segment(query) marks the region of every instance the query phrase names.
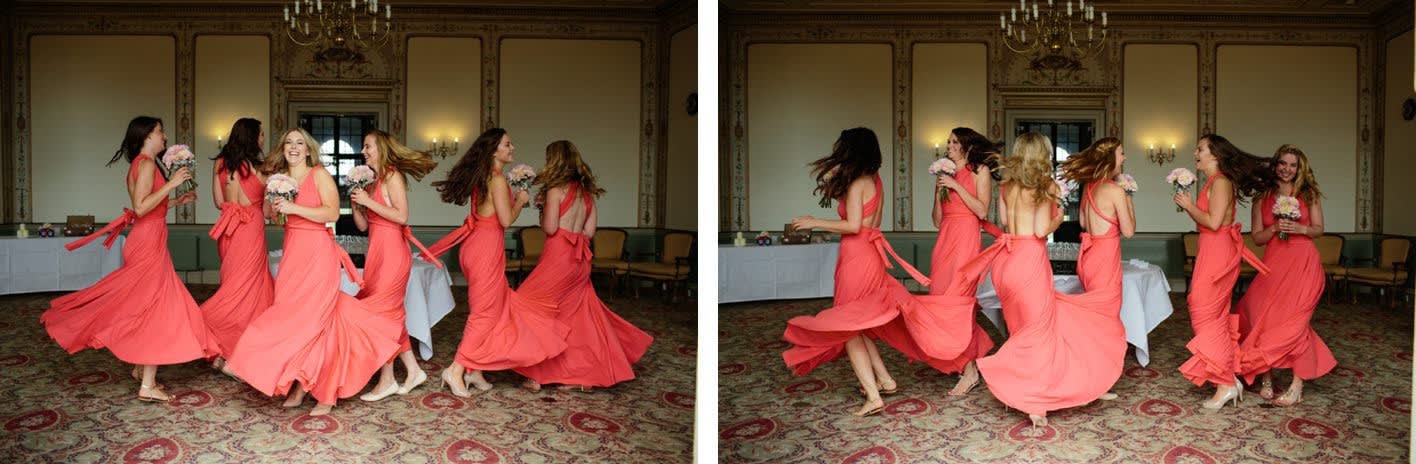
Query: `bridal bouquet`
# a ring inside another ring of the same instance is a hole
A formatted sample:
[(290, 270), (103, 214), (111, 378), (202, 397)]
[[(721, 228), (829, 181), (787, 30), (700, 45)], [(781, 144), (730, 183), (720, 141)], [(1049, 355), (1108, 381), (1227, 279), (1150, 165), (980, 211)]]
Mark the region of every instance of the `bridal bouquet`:
[[(365, 189), (367, 194), (367, 188), (373, 184), (375, 180), (376, 174), (373, 169), (366, 165), (360, 165), (353, 168), (350, 173), (346, 176), (346, 181), (350, 189)], [(364, 206), (355, 204), (355, 207), (361, 208)]]
[[(1287, 219), (1291, 221), (1296, 221), (1302, 217), (1299, 201), (1294, 196), (1278, 196), (1273, 206), (1272, 211), (1273, 216), (1278, 219)], [(1288, 236), (1285, 232), (1279, 232), (1278, 237), (1281, 239), (1286, 240)]]
[(1058, 197), (1059, 205), (1064, 208), (1070, 203), (1070, 196), (1077, 189), (1077, 184), (1075, 181), (1058, 177), (1052, 178), (1059, 188)]
[[(1171, 184), (1173, 193), (1178, 193), (1182, 191), (1188, 191), (1189, 188), (1197, 179), (1194, 173), (1185, 168), (1176, 168), (1169, 173), (1166, 177), (1166, 181)], [(1184, 210), (1177, 205), (1177, 213)]]
[[(937, 178), (947, 175), (952, 176), (956, 173), (957, 165), (952, 159), (945, 157), (932, 162), (928, 169), (929, 173)], [(940, 188), (939, 193), (939, 199), (942, 201), (948, 201), (949, 188)]]
[(517, 164), (510, 167), (506, 173), (506, 177), (513, 189), (528, 191), (529, 190), (537, 175), (536, 171), (528, 165), (524, 164)]
[[(293, 201), (298, 194), (298, 187), (296, 182), (288, 176), (283, 174), (274, 174), (268, 178), (265, 191), (265, 197), (267, 201), (272, 201), (277, 198), (281, 198), (287, 201)], [(274, 224), (281, 225), (285, 224), (287, 219), (285, 214), (281, 213), (276, 216), (274, 220)]]
[(1128, 196), (1132, 196), (1138, 189), (1138, 185), (1135, 179), (1129, 174), (1122, 173), (1118, 181), (1118, 184)]
[[(169, 173), (174, 172), (179, 169), (184, 167), (189, 169), (195, 177), (196, 157), (189, 149), (187, 145), (179, 145), (169, 146), (162, 157), (162, 161)], [(181, 184), (176, 190), (176, 194), (180, 196), (188, 192), (194, 191), (197, 185), (193, 179), (188, 179)]]

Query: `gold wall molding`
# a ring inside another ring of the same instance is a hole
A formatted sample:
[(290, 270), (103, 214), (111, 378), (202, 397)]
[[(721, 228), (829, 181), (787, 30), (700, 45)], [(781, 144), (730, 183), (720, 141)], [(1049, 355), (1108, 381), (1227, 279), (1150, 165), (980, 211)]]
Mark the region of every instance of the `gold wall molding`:
[[(988, 110), (987, 130), (979, 129), (995, 139), (1004, 138), (1007, 109), (1068, 107), (1104, 109), (1106, 128), (1097, 132), (1116, 137), (1123, 133), (1122, 96), (1124, 47), (1129, 44), (1192, 44), (1198, 48), (1199, 88), (1198, 136), (1214, 131), (1216, 62), (1218, 47), (1225, 45), (1289, 45), (1354, 47), (1357, 51), (1358, 113), (1356, 232), (1380, 232), (1380, 209), (1376, 193), (1381, 189), (1376, 164), (1380, 107), (1374, 106), (1374, 91), (1384, 73), (1374, 58), (1376, 27), (1364, 17), (1283, 16), (1257, 18), (1253, 15), (1145, 14), (1114, 14), (1106, 52), (1084, 59), (1082, 71), (1063, 76), (1046, 76), (1029, 69), (1027, 60), (1000, 45), (995, 14), (923, 15), (805, 14), (729, 14), (722, 29), (720, 125), (721, 129), (719, 222), (721, 231), (743, 231), (749, 226), (748, 152), (747, 49), (758, 43), (887, 43), (893, 46), (895, 85), (893, 94), (895, 173), (895, 230), (909, 230), (913, 222), (911, 179), (912, 172), (911, 83), (908, 77), (915, 43), (985, 43), (989, 59), (987, 74)], [(1296, 23), (1322, 27), (1294, 29)]]
[[(200, 35), (265, 35), (271, 42), (271, 127), (287, 127), (286, 108), (290, 101), (318, 97), (364, 100), (377, 88), (389, 105), (387, 126), (396, 137), (406, 138), (406, 46), (410, 37), (476, 37), (482, 42), (482, 108), (485, 113), (484, 128), (495, 126), (499, 118), (500, 44), (506, 38), (527, 38), (637, 41), (641, 46), (641, 96), (637, 227), (662, 227), (665, 206), (666, 116), (661, 107), (665, 94), (667, 42), (672, 33), (696, 22), (697, 1), (672, 1), (659, 8), (499, 8), (413, 7), (400, 9), (396, 35), (388, 46), (367, 52), (355, 63), (322, 62), (313, 49), (297, 46), (284, 37), (276, 8), (239, 5), (155, 5), (142, 7), (83, 4), (81, 14), (74, 14), (75, 5), (26, 3), (13, 7), (15, 15), (6, 17), (11, 40), (3, 44), (7, 76), (14, 77), (6, 90), (6, 131), (12, 134), (4, 161), (5, 221), (12, 222), (30, 221), (32, 182), (29, 120), (29, 39), (36, 35), (161, 35), (174, 37), (177, 44), (177, 119), (172, 137), (178, 143), (191, 144), (194, 138), (195, 38)], [(195, 221), (195, 207), (188, 205), (177, 209), (178, 224)]]

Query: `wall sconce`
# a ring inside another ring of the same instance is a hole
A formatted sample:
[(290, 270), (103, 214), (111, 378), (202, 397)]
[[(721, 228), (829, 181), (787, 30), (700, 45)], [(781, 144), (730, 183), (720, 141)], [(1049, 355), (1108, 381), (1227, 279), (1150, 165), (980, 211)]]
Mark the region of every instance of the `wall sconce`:
[(935, 159), (939, 159), (940, 157), (940, 144), (935, 142), (934, 147), (934, 151)]
[(1146, 149), (1147, 158), (1151, 161), (1162, 166), (1166, 163), (1174, 161), (1176, 149), (1175, 145), (1173, 143), (1168, 151), (1162, 147), (1158, 149), (1152, 144)]
[(430, 154), (438, 156), (443, 159), (458, 152), (460, 142), (460, 138), (454, 136), (454, 144), (448, 145), (445, 140), (441, 143), (439, 143), (437, 138), (432, 138), (432, 145), (428, 151)]
[(218, 153), (222, 150), (224, 149), (224, 143), (222, 138), (219, 134), (216, 141), (217, 149)]

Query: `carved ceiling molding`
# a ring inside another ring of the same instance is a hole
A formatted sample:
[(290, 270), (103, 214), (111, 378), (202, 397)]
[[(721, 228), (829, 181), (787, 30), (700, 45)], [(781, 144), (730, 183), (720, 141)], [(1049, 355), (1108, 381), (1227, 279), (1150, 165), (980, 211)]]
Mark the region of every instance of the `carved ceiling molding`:
[[(352, 89), (344, 96), (357, 99), (370, 95), (353, 89), (385, 88), (390, 111), (388, 125), (390, 132), (401, 139), (406, 129), (406, 50), (408, 37), (476, 37), (482, 41), (483, 103), (487, 118), (483, 125), (491, 128), (499, 118), (500, 42), (507, 38), (631, 40), (641, 44), (641, 111), (637, 226), (662, 227), (666, 185), (660, 180), (665, 162), (661, 133), (666, 122), (662, 113), (660, 84), (667, 70), (658, 64), (667, 46), (662, 31), (670, 20), (656, 16), (661, 12), (672, 15), (672, 24), (680, 29), (696, 21), (696, 1), (673, 2), (658, 10), (635, 10), (631, 15), (620, 9), (561, 9), (553, 13), (538, 9), (480, 9), (475, 13), (459, 13), (457, 8), (415, 8), (401, 12), (398, 31), (388, 46), (367, 51), (355, 62), (323, 62), (315, 50), (286, 41), (274, 7), (234, 6), (156, 6), (140, 9), (118, 6), (84, 5), (84, 15), (75, 15), (69, 9), (29, 4), (17, 6), (14, 20), (14, 41), (6, 50), (13, 59), (12, 118), (8, 118), (11, 137), (7, 191), (8, 221), (31, 220), (32, 188), (28, 41), (35, 35), (157, 35), (173, 37), (176, 43), (177, 83), (177, 123), (171, 136), (179, 143), (191, 143), (194, 136), (195, 39), (202, 34), (261, 35), (270, 38), (272, 127), (287, 127), (285, 109), (292, 96), (302, 91), (322, 88), (327, 90)], [(177, 208), (177, 223), (195, 222), (194, 204)]]
[(1129, 43), (1194, 44), (1199, 50), (1199, 137), (1215, 128), (1215, 61), (1220, 45), (1261, 45), (1350, 46), (1358, 50), (1358, 172), (1356, 226), (1358, 233), (1381, 230), (1375, 194), (1381, 187), (1375, 174), (1376, 140), (1372, 132), (1379, 120), (1373, 97), (1375, 83), (1382, 73), (1373, 57), (1374, 29), (1358, 30), (1343, 29), (1311, 30), (1271, 29), (1267, 30), (1175, 28), (1141, 30), (1114, 28), (1106, 51), (1084, 60), (1084, 71), (1061, 79), (1032, 75), (1025, 58), (999, 45), (996, 30), (988, 26), (918, 29), (872, 25), (815, 24), (805, 25), (784, 24), (760, 25), (735, 24), (724, 28), (724, 96), (720, 125), (724, 130), (720, 189), (720, 228), (726, 231), (743, 231), (750, 227), (748, 172), (748, 151), (747, 52), (750, 45), (766, 43), (884, 43), (892, 46), (894, 84), (892, 97), (895, 189), (893, 193), (896, 230), (909, 230), (912, 225), (912, 189), (911, 84), (912, 48), (915, 43), (943, 42), (982, 43), (988, 47), (988, 135), (995, 140), (1004, 138), (1004, 112), (1008, 109), (1040, 106), (1053, 108), (1070, 102), (1087, 108), (1105, 108), (1108, 137), (1124, 134), (1121, 100), (1123, 87), (1122, 62), (1124, 47)]

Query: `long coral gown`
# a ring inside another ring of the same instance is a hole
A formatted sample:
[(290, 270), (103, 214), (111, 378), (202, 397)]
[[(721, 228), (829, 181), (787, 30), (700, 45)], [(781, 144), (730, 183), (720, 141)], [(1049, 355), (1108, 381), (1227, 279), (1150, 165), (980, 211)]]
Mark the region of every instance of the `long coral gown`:
[[(1004, 234), (969, 265), (984, 262), (991, 264), (993, 282), (1002, 306), (1002, 312), (1011, 335), (994, 354), (977, 360), (978, 369), (991, 393), (1006, 405), (1029, 414), (1044, 415), (1049, 411), (1083, 405), (1096, 399), (1109, 390), (1120, 377), (1126, 346), (1124, 328), (1119, 319), (1120, 289), (1104, 288), (1080, 294), (1066, 294), (1055, 291), (1045, 238), (1028, 235)], [(1098, 250), (1093, 257), (1099, 262), (1107, 257)]]
[[(125, 227), (133, 226), (122, 250), (123, 265), (89, 287), (54, 299), (40, 319), (50, 337), (71, 354), (87, 348), (107, 349), (123, 362), (141, 365), (163, 365), (180, 363), (221, 354), (221, 348), (207, 327), (200, 309), (175, 271), (167, 246), (166, 214), (169, 200), (165, 199), (142, 217), (129, 209), (97, 232), (65, 245), (71, 252), (106, 234), (103, 246), (110, 247)], [(143, 154), (131, 163), (126, 177), (130, 183), (139, 176), (139, 158), (153, 159), (151, 155)], [(154, 163), (152, 192), (158, 192), (166, 182)]]
[[(516, 292), (528, 299), (552, 301), (557, 308), (557, 319), (570, 327), (566, 350), (557, 356), (535, 365), (516, 369), (521, 374), (541, 384), (560, 384), (605, 387), (636, 378), (632, 366), (644, 355), (654, 338), (618, 316), (600, 300), (590, 280), (592, 254), (590, 248), (591, 237), (561, 228), (548, 238), (538, 264)], [(582, 198), (587, 217), (592, 213), (594, 205), (589, 194), (581, 191), (578, 186), (572, 183), (558, 210), (564, 214), (578, 197)]]
[[(891, 266), (885, 255), (892, 256), (916, 280), (927, 286), (931, 281), (898, 257), (877, 227), (862, 227), (858, 233), (842, 235), (835, 277), (834, 306), (811, 316), (797, 316), (788, 321), (783, 338), (792, 344), (782, 355), (785, 363), (797, 375), (806, 375), (820, 365), (839, 357), (843, 352), (847, 341), (861, 334), (884, 341), (910, 359), (922, 361), (942, 372), (952, 373), (963, 366), (956, 360), (973, 343), (971, 325), (974, 318), (974, 291), (980, 272), (962, 272), (967, 278), (956, 278), (944, 295), (913, 295), (885, 270)], [(878, 175), (874, 177), (875, 196), (864, 204), (864, 217), (871, 217), (879, 210), (882, 199), (881, 181)], [(843, 202), (838, 208), (838, 215), (844, 220), (847, 211)]]
[[(285, 226), (284, 249), (275, 283), (274, 303), (250, 324), (237, 343), (237, 348), (228, 358), (228, 365), (235, 374), (263, 393), (274, 396), (287, 393), (292, 383), (298, 380), (320, 404), (330, 404), (360, 392), (370, 378), (398, 350), (397, 335), (401, 327), (397, 322), (381, 316), (353, 297), (339, 291), (341, 266), (357, 284), (363, 284), (348, 256), (333, 240), (332, 231), (321, 224), (297, 215), (289, 215)], [(312, 170), (301, 183), (294, 203), (308, 208), (322, 205)]]
[[(406, 312), (404, 304), (412, 261), (411, 251), (407, 244), (411, 242), (424, 254), (430, 254), (425, 247), (414, 237), (410, 226), (393, 222), (366, 208), (364, 212), (368, 222), (368, 245), (363, 276), (365, 283), (356, 297), (371, 310), (398, 323), (399, 328), (397, 337), (399, 348), (395, 355), (412, 349), (406, 326)], [(384, 206), (391, 206), (384, 199), (383, 184), (380, 180), (369, 191), (370, 198)], [(435, 262), (439, 267), (441, 262)]]
[[(1193, 356), (1179, 367), (1179, 371), (1195, 385), (1202, 386), (1207, 382), (1231, 387), (1239, 370), (1238, 342), (1239, 338), (1239, 315), (1230, 313), (1233, 287), (1238, 280), (1240, 259), (1244, 260), (1265, 275), (1270, 269), (1248, 250), (1243, 241), (1241, 233), (1242, 225), (1236, 222), (1217, 230), (1199, 226), (1198, 251), (1187, 297), (1187, 304), (1194, 336), (1186, 346)], [(1196, 205), (1201, 211), (1208, 212), (1210, 185), (1223, 174), (1216, 174), (1208, 179), (1200, 191)], [(1235, 213), (1234, 202), (1230, 206), (1232, 222)]]
[[(225, 354), (231, 354), (248, 324), (273, 304), (274, 286), (268, 263), (263, 213), (264, 185), (252, 169), (244, 166), (236, 176), (243, 193), (249, 201), (249, 205), (241, 205), (233, 199), (223, 203), (217, 223), (209, 230), (209, 235), (216, 240), (221, 261), (220, 273), (221, 283), (217, 291), (200, 306), (207, 324)], [(226, 179), (230, 173), (223, 167), (217, 173), (219, 178)]]
[[(1276, 235), (1267, 243), (1263, 261), (1272, 270), (1269, 274), (1257, 276), (1238, 303), (1241, 331), (1239, 372), (1249, 383), (1256, 376), (1272, 369), (1291, 368), (1298, 377), (1307, 380), (1321, 377), (1334, 368), (1337, 363), (1328, 347), (1310, 326), (1310, 321), (1325, 287), (1325, 273), (1313, 240), (1305, 235), (1291, 234), (1285, 239), (1279, 239)], [(1311, 225), (1309, 205), (1300, 199), (1300, 224)], [(1261, 204), (1261, 211), (1271, 211), (1277, 195), (1269, 193)], [(1263, 225), (1269, 228), (1275, 221), (1272, 215), (1263, 215)]]
[[(941, 201), (941, 220), (938, 225), (939, 231), (931, 256), (931, 266), (929, 290), (931, 294), (945, 294), (959, 268), (978, 255), (982, 248), (980, 229), (984, 222), (968, 208), (955, 194), (947, 201)], [(994, 343), (975, 319), (970, 323), (973, 332), (970, 344), (959, 357), (953, 360), (957, 366), (954, 370), (960, 370), (969, 362), (985, 355), (995, 347)], [(977, 190), (971, 165), (956, 170), (954, 177), (970, 194), (977, 196)]]
[(471, 201), (471, 211), (463, 224), (430, 247), (431, 252), (423, 256), (431, 261), (454, 246), (461, 244), (459, 255), (460, 264), (468, 285), (469, 314), (454, 360), (468, 370), (502, 370), (533, 365), (554, 357), (566, 350), (569, 327), (555, 319), (554, 308), (549, 305), (525, 299), (509, 288), (505, 275), (505, 230), (495, 213), (484, 217), (476, 213), (478, 199), (474, 193)]

